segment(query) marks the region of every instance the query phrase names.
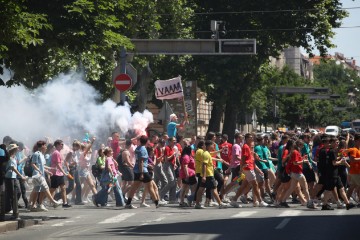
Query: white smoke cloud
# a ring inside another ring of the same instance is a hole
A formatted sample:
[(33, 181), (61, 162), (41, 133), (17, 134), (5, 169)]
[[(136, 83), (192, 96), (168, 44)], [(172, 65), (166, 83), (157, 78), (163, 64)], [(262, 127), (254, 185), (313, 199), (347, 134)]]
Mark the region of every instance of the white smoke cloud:
[(4, 87), (0, 87), (0, 143), (4, 136), (8, 135), (17, 140), (22, 141), (31, 146), (38, 140), (48, 136), (53, 140), (58, 138), (71, 140), (75, 138), (80, 139), (84, 137), (86, 132), (89, 132), (91, 136), (96, 136), (105, 141), (112, 131), (119, 131), (124, 134), (131, 130), (137, 133), (143, 133), (148, 124), (153, 122), (153, 115), (145, 109), (144, 113), (136, 113), (132, 116), (128, 105), (122, 106), (117, 106), (112, 100), (108, 100), (103, 103), (99, 103), (99, 93), (91, 86), (83, 80), (83, 74), (73, 73), (68, 74), (62, 74), (53, 80), (31, 92), (26, 89), (22, 86), (17, 86), (9, 88)]

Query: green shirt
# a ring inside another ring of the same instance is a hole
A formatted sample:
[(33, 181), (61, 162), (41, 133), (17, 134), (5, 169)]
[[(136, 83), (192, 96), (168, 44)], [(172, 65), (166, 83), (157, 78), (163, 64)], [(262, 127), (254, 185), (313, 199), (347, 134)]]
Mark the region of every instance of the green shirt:
[[(310, 149), (308, 144), (306, 143), (304, 143), (304, 145), (301, 151), (301, 154), (302, 156), (307, 155), (309, 161), (311, 164), (312, 160), (310, 154)], [(308, 163), (303, 163), (303, 168), (309, 168), (309, 167)]]
[(105, 167), (105, 160), (106, 160), (105, 156), (103, 157), (98, 157), (97, 162), (96, 162), (99, 167)]
[[(264, 156), (264, 151), (262, 146), (261, 145), (257, 145), (256, 147), (255, 145), (254, 152), (261, 158), (259, 159), (266, 160), (266, 156)], [(263, 170), (268, 169), (268, 166), (267, 168), (266, 163), (258, 160), (255, 161), (255, 162), (259, 169)]]
[(282, 159), (284, 144), (280, 146), (278, 150), (278, 154), (277, 156), (278, 162), (277, 167), (278, 171), (282, 171), (283, 168), (282, 163)]

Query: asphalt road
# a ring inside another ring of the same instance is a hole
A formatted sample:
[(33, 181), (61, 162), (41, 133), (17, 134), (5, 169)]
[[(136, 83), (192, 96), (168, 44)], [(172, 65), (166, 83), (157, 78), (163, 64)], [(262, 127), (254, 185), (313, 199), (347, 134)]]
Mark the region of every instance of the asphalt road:
[[(150, 208), (127, 209), (113, 207), (97, 208), (89, 204), (84, 206), (75, 206), (70, 209), (57, 209), (44, 213), (21, 212), (22, 215), (35, 216), (49, 216), (51, 220), (42, 222), (43, 224), (6, 233), (0, 235), (0, 239), (12, 240), (69, 239), (154, 239), (158, 240), (165, 239), (175, 240), (180, 239), (198, 240), (217, 239), (285, 239), (290, 240), (305, 239), (328, 240), (337, 239), (346, 240), (359, 239), (360, 208), (348, 210), (338, 209), (332, 211), (310, 210), (297, 205), (292, 205), (290, 209), (264, 208), (254, 208), (249, 204), (240, 209), (230, 208), (226, 209), (210, 208), (199, 210), (191, 208), (178, 208), (176, 204), (156, 209), (153, 204)], [(136, 201), (135, 205), (140, 206)]]

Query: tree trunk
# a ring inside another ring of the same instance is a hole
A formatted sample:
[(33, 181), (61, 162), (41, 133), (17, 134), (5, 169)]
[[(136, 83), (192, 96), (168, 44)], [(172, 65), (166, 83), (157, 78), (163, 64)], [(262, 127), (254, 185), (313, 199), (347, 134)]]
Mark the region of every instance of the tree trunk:
[(215, 132), (215, 133), (220, 131), (220, 124), (223, 113), (223, 108), (222, 104), (218, 103), (221, 101), (214, 101), (212, 106), (211, 117), (209, 121), (208, 132), (213, 131), (211, 132)]
[(237, 106), (235, 102), (234, 104), (234, 101), (230, 99), (228, 99), (226, 103), (225, 114), (224, 124), (223, 129), (223, 133), (227, 134), (229, 138), (228, 138), (230, 143), (231, 142), (233, 141), (236, 127), (237, 115)]

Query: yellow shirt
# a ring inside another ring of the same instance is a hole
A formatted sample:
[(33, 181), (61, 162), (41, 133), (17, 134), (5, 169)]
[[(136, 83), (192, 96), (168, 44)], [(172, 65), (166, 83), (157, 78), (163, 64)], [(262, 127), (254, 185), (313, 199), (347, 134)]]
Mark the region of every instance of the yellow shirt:
[[(206, 164), (206, 177), (210, 177), (214, 176), (214, 168), (211, 155), (208, 151), (204, 151), (203, 156), (203, 164)], [(201, 175), (203, 178), (203, 175), (201, 171)]]
[(197, 149), (195, 156), (195, 172), (200, 174), (202, 171), (203, 155), (204, 152), (203, 149)]

